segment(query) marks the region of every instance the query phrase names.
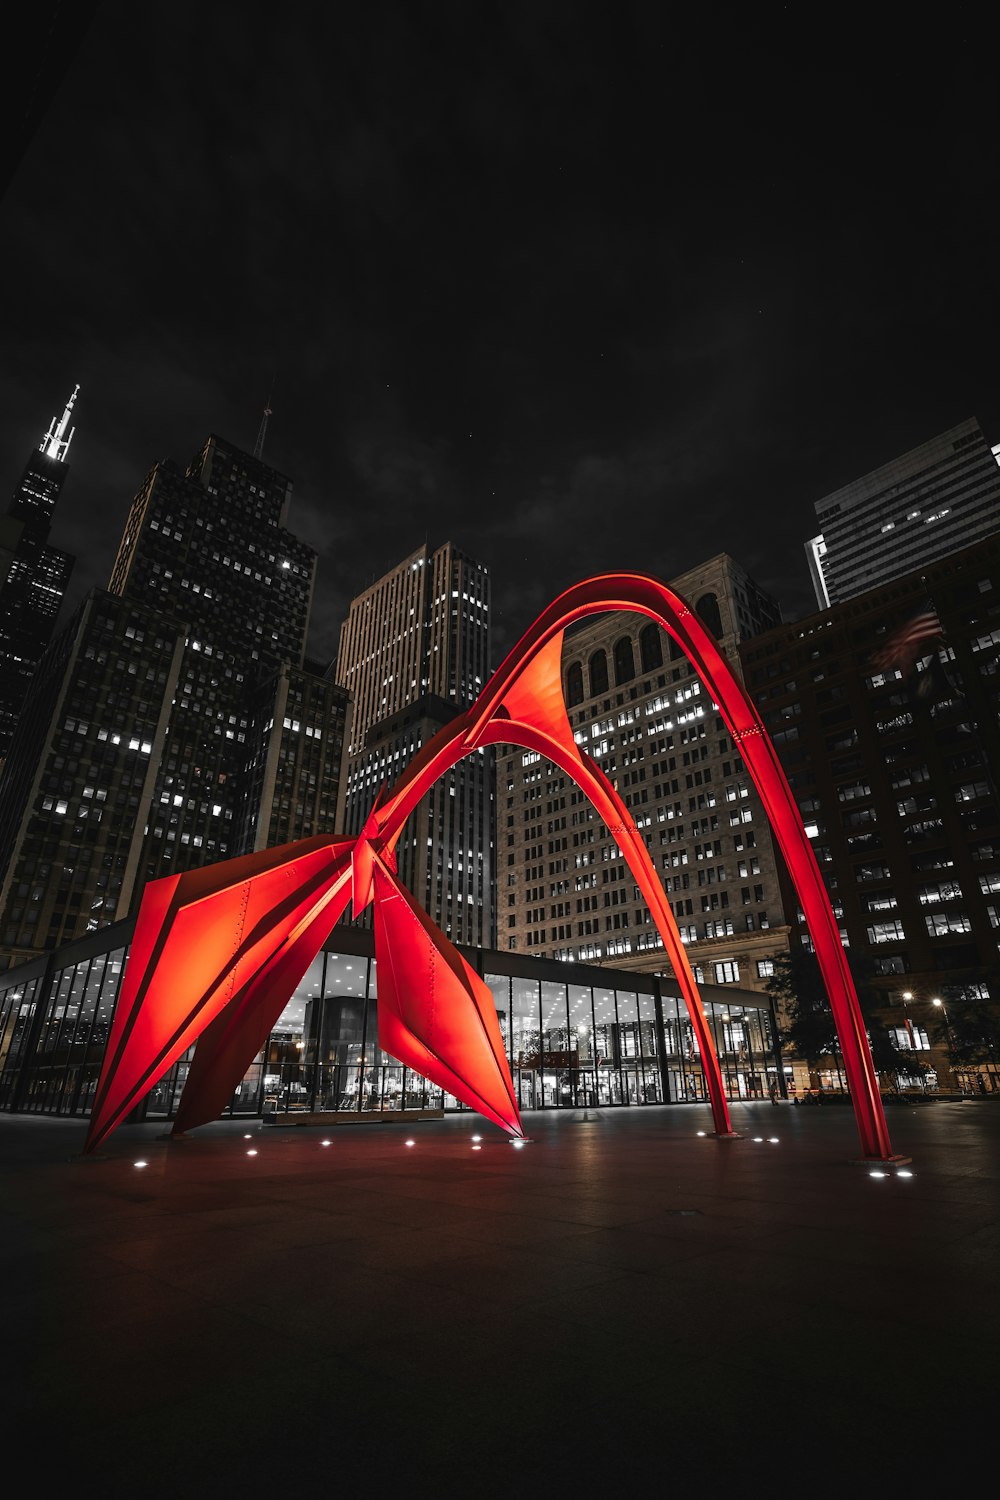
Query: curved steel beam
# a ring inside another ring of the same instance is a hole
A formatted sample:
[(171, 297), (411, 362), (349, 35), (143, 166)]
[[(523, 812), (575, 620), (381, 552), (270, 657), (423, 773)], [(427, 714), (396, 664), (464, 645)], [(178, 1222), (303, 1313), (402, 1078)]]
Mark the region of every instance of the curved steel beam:
[(474, 706), (470, 743), (475, 744), (499, 706), (511, 680), (523, 671), (527, 661), (573, 621), (598, 612), (636, 610), (661, 625), (683, 650), (712, 695), (753, 780), (800, 900), (831, 1004), (864, 1156), (891, 1160), (892, 1149), (862, 1014), (830, 902), (796, 803), (765, 728), (753, 703), (724, 660), (710, 632), (681, 597), (651, 576), (619, 572), (587, 580), (567, 590), (554, 601), (508, 655)]

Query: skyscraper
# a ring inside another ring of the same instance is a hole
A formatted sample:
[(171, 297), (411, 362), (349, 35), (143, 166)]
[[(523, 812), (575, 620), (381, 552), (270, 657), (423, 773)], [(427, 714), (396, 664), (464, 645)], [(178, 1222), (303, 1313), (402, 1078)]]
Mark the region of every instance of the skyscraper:
[(30, 454), (5, 517), (0, 518), (0, 764), (6, 757), (25, 697), (52, 634), (75, 559), (47, 543), (54, 510), (68, 471), (67, 455), (75, 429), (69, 425), (79, 386), (75, 387), (60, 419), (54, 418), (39, 447)]
[[(946, 1014), (965, 1047), (949, 1060), (952, 1070), (964, 1056), (966, 1072), (988, 1071), (1000, 1089), (1000, 1060), (990, 1039), (998, 1034), (1000, 987), (997, 940), (1000, 929), (1000, 729), (1000, 530), (992, 536), (826, 611), (774, 628), (744, 644), (741, 651), (747, 681), (781, 758), (851, 955), (885, 999), (887, 1020), (900, 1048), (947, 1073), (950, 1049), (940, 1024)], [(794, 948), (811, 946), (803, 915), (790, 906)]]
[(820, 609), (867, 592), (959, 550), (1000, 529), (1000, 450), (988, 446), (976, 418), (972, 418), (818, 501), (815, 507), (821, 533), (805, 544), (810, 573)]
[(9, 957), (42, 950), (122, 917), (134, 909), (146, 881), (279, 842), (336, 829), (342, 806), (341, 768), (348, 715), (348, 695), (306, 664), (304, 654), (316, 558), (284, 525), (292, 484), (272, 467), (213, 436), (183, 473), (172, 460), (156, 464), (132, 503), (108, 591), (93, 590), (49, 650), (40, 668), (0, 784), (0, 947)]
[(456, 712), (471, 705), (485, 684), (489, 668), (490, 589), (488, 571), (448, 542), (430, 554), (425, 544), (353, 599), (341, 628), (335, 679), (352, 693), (354, 704), (350, 754), (359, 752), (371, 727), (428, 694), (456, 705)]
[[(563, 651), (564, 697), (577, 742), (611, 779), (642, 833), (666, 891), (698, 981), (763, 989), (774, 952), (788, 943), (776, 857), (760, 799), (721, 717), (687, 659), (658, 625), (630, 612), (596, 616), (565, 636)], [(567, 775), (532, 751), (503, 747), (497, 752), (498, 946), (567, 960), (611, 962), (619, 966), (662, 972), (668, 967), (661, 940), (614, 837)], [(781, 620), (778, 604), (724, 553), (670, 582), (712, 631), (731, 668), (740, 676), (738, 645)]]
[[(353, 696), (345, 831), (358, 833), (383, 782), (390, 784), (434, 733), (475, 700), (488, 678), (490, 641), (490, 592), (488, 571), (448, 542), (430, 554), (425, 544), (353, 600), (341, 630), (335, 677)], [(418, 806), (397, 846), (400, 877), (441, 928), (456, 942), (488, 946), (493, 939), (493, 752), (486, 749), (466, 759), (439, 781)]]

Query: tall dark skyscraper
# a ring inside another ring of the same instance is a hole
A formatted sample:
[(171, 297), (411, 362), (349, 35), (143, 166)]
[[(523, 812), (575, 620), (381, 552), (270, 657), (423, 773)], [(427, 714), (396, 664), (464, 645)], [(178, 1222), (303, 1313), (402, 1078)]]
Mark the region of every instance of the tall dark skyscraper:
[[(358, 833), (383, 783), (391, 786), (404, 768), (440, 729), (474, 701), (488, 678), (490, 647), (490, 581), (487, 569), (449, 542), (430, 553), (426, 544), (353, 599), (341, 631), (335, 678), (354, 696), (346, 806), (346, 832)], [(494, 752), (489, 748), (467, 758), (442, 777), (418, 805), (397, 847), (400, 876), (440, 927), (456, 942), (491, 946), (495, 933), (493, 882), (494, 802)]]
[[(782, 760), (849, 951), (872, 988), (882, 992), (888, 1024), (900, 1051), (932, 1066), (946, 1085), (956, 1068), (970, 1084), (981, 1069), (1000, 1089), (1000, 1060), (993, 1045), (1000, 1011), (1000, 795), (1000, 531), (831, 609), (764, 632), (741, 647), (745, 677)], [(791, 893), (792, 949), (812, 947), (803, 914)], [(950, 1017), (962, 1046), (953, 1057), (941, 1024)]]
[(285, 475), (213, 435), (185, 471), (168, 459), (152, 469), (132, 502), (108, 590), (93, 590), (43, 659), (0, 783), (0, 962), (44, 950), (134, 911), (145, 882), (192, 867), (337, 828), (342, 812), (342, 758), (349, 717), (349, 694), (304, 661), (316, 554), (284, 526), (292, 487)]
[(68, 471), (66, 457), (75, 430), (69, 423), (79, 387), (75, 387), (60, 419), (54, 418), (39, 447), (29, 457), (5, 516), (0, 521), (0, 763), (6, 757), (24, 700), (42, 656), (49, 643), (75, 559), (47, 543), (54, 510)]

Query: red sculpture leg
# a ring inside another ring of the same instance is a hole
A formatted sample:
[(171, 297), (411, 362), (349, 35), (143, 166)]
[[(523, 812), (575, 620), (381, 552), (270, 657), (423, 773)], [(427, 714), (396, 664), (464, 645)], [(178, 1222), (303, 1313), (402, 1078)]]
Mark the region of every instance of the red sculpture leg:
[(476, 743), (484, 725), (500, 710), (509, 687), (523, 673), (534, 654), (576, 619), (613, 610), (635, 610), (658, 622), (680, 646), (710, 692), (740, 751), (757, 789), (799, 897), (831, 1003), (864, 1157), (876, 1159), (894, 1159), (862, 1015), (832, 909), (795, 801), (773, 747), (755, 707), (725, 662), (711, 634), (682, 598), (656, 579), (636, 574), (614, 574), (588, 580), (569, 589), (549, 606), (505, 659), (466, 717), (466, 744)]
[(276, 951), (271, 954), (199, 1038), (171, 1132), (177, 1136), (221, 1116), (295, 990), (348, 903), (350, 892), (350, 844), (340, 855), (337, 882), (320, 897)]
[[(561, 684), (561, 630), (519, 654), (517, 648), (507, 659), (504, 682), (497, 673), (472, 709), (437, 734), (414, 760), (393, 792), (383, 800), (381, 794), (365, 828), (373, 846), (391, 850), (408, 817), (428, 788), (463, 756), (486, 744), (518, 744), (537, 751), (569, 773), (605, 819), (644, 894), (670, 960), (695, 1031), (712, 1107), (716, 1135), (733, 1136), (719, 1063), (694, 976), (672, 912), (645, 845), (628, 812), (597, 765), (578, 749), (567, 717)], [(355, 915), (372, 895), (360, 879), (356, 882)], [(356, 868), (368, 871), (371, 854), (359, 847), (355, 855)], [(486, 695), (490, 695), (488, 713), (480, 710)]]
[(352, 841), (321, 837), (206, 867), (146, 886), (95, 1098), (85, 1151), (92, 1151), (274, 955), (332, 885), (345, 878)]
[(504, 693), (501, 707), (475, 737), (474, 743), (516, 743), (539, 752), (568, 773), (589, 799), (617, 843), (647, 903), (682, 994), (696, 1037), (712, 1110), (716, 1136), (734, 1136), (719, 1061), (697, 985), (671, 909), (642, 838), (628, 810), (597, 763), (581, 752), (575, 741), (566, 712), (561, 683), (562, 631), (542, 646)]
[(385, 1051), (518, 1138), (524, 1137), (493, 999), (487, 987), (411, 898), (384, 861), (376, 857), (374, 864), (375, 900), (374, 919), (378, 990), (378, 1042)]

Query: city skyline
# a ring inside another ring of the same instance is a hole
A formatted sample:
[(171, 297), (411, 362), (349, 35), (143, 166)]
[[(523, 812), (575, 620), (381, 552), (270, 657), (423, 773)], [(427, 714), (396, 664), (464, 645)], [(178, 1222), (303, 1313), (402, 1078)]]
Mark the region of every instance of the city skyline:
[[(990, 443), (1000, 440), (1000, 389), (987, 336), (998, 295), (990, 268), (996, 229), (988, 73), (962, 49), (935, 56), (929, 40), (866, 30), (863, 51), (846, 31), (816, 50), (804, 18), (779, 8), (715, 23), (644, 7), (513, 5), (499, 13), (379, 2), (356, 16), (284, 17), (261, 31), (185, 5), (139, 13), (111, 0), (99, 4), (0, 201), (9, 266), (1, 388), (6, 419), (2, 458), (10, 485), (53, 410), (79, 381), (78, 435), (52, 541), (80, 557), (66, 606), (107, 578), (130, 501), (157, 460), (187, 462), (211, 432), (250, 453), (270, 404), (264, 458), (294, 479), (290, 524), (320, 553), (310, 655), (329, 662), (351, 598), (417, 546), (453, 541), (491, 569), (498, 654), (558, 591), (609, 566), (673, 577), (724, 549), (776, 596), (790, 619), (814, 610), (804, 550), (822, 497), (972, 416)], [(642, 516), (643, 548), (615, 517)]]

